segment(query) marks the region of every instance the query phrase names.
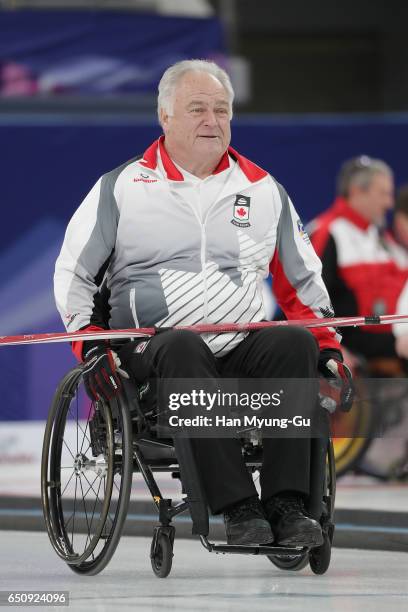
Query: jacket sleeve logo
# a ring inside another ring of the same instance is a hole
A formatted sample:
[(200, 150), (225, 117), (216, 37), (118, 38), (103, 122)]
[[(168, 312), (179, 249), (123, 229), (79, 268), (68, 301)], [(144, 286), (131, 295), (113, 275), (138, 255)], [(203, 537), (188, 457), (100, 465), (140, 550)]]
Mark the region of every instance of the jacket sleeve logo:
[(237, 193), (233, 208), (233, 218), (230, 223), (240, 227), (248, 227), (252, 224), (249, 223), (250, 205), (250, 197), (244, 196)]
[(308, 235), (308, 234), (304, 228), (303, 224), (299, 218), (297, 221), (297, 223), (298, 231), (301, 237), (304, 241), (306, 244), (310, 244), (310, 239)]

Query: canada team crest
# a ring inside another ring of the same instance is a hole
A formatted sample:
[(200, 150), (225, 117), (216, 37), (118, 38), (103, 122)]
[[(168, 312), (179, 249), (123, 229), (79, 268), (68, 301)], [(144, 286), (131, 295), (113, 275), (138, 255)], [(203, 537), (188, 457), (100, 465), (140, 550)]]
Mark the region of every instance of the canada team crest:
[(240, 227), (248, 227), (251, 225), (249, 221), (250, 209), (250, 197), (244, 196), (240, 194), (237, 194), (233, 210), (233, 218), (230, 223)]

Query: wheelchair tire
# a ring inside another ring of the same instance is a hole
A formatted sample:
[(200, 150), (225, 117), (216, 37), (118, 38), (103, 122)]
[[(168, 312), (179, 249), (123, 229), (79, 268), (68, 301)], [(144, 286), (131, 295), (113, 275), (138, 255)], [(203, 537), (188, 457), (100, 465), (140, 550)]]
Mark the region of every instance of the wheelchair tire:
[(331, 555), (331, 542), (330, 538), (327, 533), (323, 533), (324, 541), (322, 545), (318, 547), (311, 549), (309, 556), (309, 561), (312, 572), (317, 575), (321, 575), (325, 573), (330, 565)]
[[(350, 411), (346, 413), (338, 411), (331, 417), (331, 426), (336, 466), (336, 473), (339, 478), (356, 467), (367, 451), (373, 439), (375, 424), (377, 421), (377, 412), (376, 407), (372, 400), (368, 401), (356, 398)], [(359, 397), (367, 396), (368, 393), (364, 379), (356, 379), (354, 383)], [(351, 437), (343, 437), (345, 433), (349, 433)]]
[(158, 536), (156, 545), (151, 557), (151, 563), (154, 574), (160, 578), (164, 578), (168, 576), (172, 568), (173, 552), (173, 547), (169, 536), (165, 532), (160, 532)]
[(109, 562), (118, 544), (127, 513), (133, 472), (131, 423), (126, 403), (119, 397), (112, 400), (109, 404), (104, 402), (92, 402), (85, 393), (81, 367), (76, 367), (67, 374), (61, 382), (55, 394), (47, 422), (43, 445), (41, 477), (41, 485), (43, 512), (47, 530), (51, 543), (57, 553), (75, 573), (93, 575), (99, 573)]
[(309, 553), (305, 553), (299, 556), (290, 557), (280, 556), (266, 556), (274, 565), (280, 569), (284, 570), (293, 571), (299, 571), (303, 569), (308, 565), (309, 561)]

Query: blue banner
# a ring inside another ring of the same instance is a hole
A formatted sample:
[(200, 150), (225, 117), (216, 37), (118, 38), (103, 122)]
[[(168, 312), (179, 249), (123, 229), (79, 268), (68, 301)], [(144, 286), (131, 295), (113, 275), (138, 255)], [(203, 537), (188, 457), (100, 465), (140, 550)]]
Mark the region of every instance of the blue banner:
[(92, 94), (102, 95), (132, 93), (147, 93), (155, 91), (161, 75), (169, 65), (186, 58), (209, 58), (223, 61), (224, 47), (222, 27), (217, 18), (188, 18), (160, 16), (135, 12), (97, 11), (22, 11), (9, 12), (0, 11), (0, 96), (48, 94)]

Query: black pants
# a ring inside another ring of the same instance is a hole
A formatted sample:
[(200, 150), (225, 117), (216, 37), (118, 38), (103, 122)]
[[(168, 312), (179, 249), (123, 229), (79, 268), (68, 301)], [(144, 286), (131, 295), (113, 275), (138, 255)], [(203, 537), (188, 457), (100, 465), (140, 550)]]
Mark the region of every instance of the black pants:
[[(199, 334), (187, 331), (168, 331), (153, 337), (142, 354), (126, 360), (126, 365), (134, 370), (143, 365), (143, 376), (165, 378), (217, 378), (221, 377), (262, 378), (317, 378), (318, 346), (312, 334), (305, 329), (293, 327), (274, 327), (251, 333), (234, 349), (224, 357), (216, 359)], [(206, 495), (211, 510), (215, 515), (228, 506), (256, 494), (256, 488), (243, 460), (239, 439), (191, 438)], [(311, 438), (264, 438), (263, 443), (263, 463), (260, 479), (262, 498), (266, 499), (283, 491), (295, 491), (307, 496), (309, 492)], [(294, 396), (293, 402), (298, 402), (299, 410), (296, 414), (301, 414), (306, 402), (316, 404), (317, 387), (309, 397)], [(137, 378), (140, 372), (133, 371)]]

